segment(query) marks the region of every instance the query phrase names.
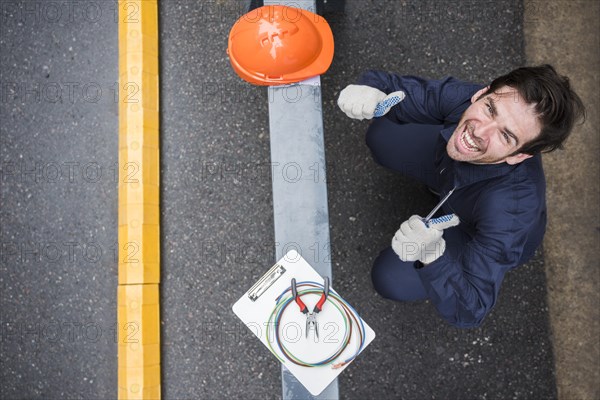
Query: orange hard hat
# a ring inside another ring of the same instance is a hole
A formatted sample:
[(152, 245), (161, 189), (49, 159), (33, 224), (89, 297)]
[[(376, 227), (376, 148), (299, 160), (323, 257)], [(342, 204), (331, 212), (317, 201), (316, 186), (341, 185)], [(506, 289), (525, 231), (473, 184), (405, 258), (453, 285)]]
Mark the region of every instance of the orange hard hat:
[(318, 15), (303, 9), (278, 5), (273, 5), (257, 8), (238, 19), (230, 31), (227, 50), (233, 69), (244, 80), (257, 85), (278, 85), (298, 82), (324, 73), (330, 66), (333, 58), (334, 48), (333, 34), (326, 20)]

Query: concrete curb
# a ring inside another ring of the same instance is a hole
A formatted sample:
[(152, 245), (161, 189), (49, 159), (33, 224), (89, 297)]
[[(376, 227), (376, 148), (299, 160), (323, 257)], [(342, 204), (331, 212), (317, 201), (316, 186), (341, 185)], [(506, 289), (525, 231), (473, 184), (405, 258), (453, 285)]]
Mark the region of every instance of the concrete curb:
[(599, 81), (597, 73), (600, 67), (599, 37), (600, 27), (600, 3), (593, 1), (555, 0), (547, 2), (525, 0), (524, 26), (527, 64), (551, 63), (562, 74), (569, 76), (576, 91), (585, 103), (587, 110), (587, 122), (575, 130), (567, 142), (566, 149), (545, 156), (544, 161), (548, 184), (549, 222), (544, 244), (544, 253), (548, 285), (548, 298), (552, 330), (558, 393), (560, 399), (600, 399), (600, 353), (598, 342), (600, 327), (600, 302), (598, 260), (600, 191), (598, 183), (600, 179), (598, 155), (600, 151), (598, 131), (599, 115)]

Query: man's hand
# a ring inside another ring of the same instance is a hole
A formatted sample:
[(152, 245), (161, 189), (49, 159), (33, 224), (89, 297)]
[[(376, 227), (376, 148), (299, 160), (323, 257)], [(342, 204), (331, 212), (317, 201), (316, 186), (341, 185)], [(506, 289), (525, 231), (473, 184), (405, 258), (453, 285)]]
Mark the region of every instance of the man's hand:
[(375, 88), (364, 85), (354, 85), (352, 84), (343, 89), (340, 93), (338, 100), (338, 105), (343, 112), (349, 117), (355, 119), (372, 119), (374, 116), (379, 117), (385, 114), (395, 105), (402, 101), (405, 97), (405, 93), (401, 91), (394, 92), (387, 95), (383, 92)]
[(439, 217), (431, 220), (426, 225), (420, 216), (414, 215), (401, 224), (400, 228), (396, 233), (392, 241), (392, 247), (401, 260), (406, 262), (419, 260), (424, 264), (428, 264), (439, 258), (445, 252), (446, 244), (442, 236), (443, 230), (459, 224), (459, 218), (454, 214)]

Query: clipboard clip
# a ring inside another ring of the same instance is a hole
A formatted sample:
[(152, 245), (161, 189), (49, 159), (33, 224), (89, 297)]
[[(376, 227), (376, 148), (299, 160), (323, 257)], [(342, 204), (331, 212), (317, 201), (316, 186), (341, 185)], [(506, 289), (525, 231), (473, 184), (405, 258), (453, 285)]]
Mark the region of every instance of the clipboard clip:
[(280, 264), (276, 264), (254, 285), (248, 292), (248, 296), (251, 301), (254, 302), (272, 286), (287, 270)]

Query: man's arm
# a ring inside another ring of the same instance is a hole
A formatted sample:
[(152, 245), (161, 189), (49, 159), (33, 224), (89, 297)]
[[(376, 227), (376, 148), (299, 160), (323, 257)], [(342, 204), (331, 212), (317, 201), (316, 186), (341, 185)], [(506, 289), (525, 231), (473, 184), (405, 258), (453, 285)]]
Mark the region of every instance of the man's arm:
[[(488, 193), (482, 196), (477, 210), (474, 210), (477, 221), (477, 232), (472, 240), (464, 243), (459, 251), (447, 251), (443, 255), (430, 264), (417, 270), (423, 284), (433, 303), (442, 317), (455, 326), (466, 328), (479, 326), (496, 303), (498, 293), (506, 272), (519, 264), (531, 228), (535, 222), (535, 210), (539, 205), (539, 200), (532, 192), (521, 187), (516, 187), (507, 192), (501, 197)], [(460, 254), (456, 259), (451, 254)], [(457, 246), (454, 242), (447, 246)]]
[(469, 104), (472, 95), (485, 86), (478, 84), (463, 82), (451, 77), (440, 80), (428, 80), (413, 76), (402, 76), (381, 71), (369, 70), (362, 74), (356, 84), (365, 85), (376, 88), (387, 94), (398, 91), (402, 91), (407, 95), (402, 102), (390, 110), (386, 116), (397, 122), (433, 124), (458, 123), (460, 117)]

